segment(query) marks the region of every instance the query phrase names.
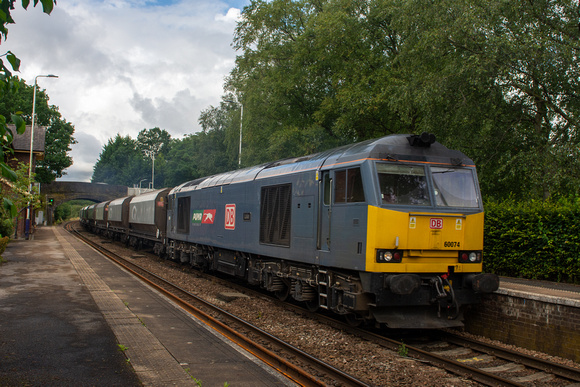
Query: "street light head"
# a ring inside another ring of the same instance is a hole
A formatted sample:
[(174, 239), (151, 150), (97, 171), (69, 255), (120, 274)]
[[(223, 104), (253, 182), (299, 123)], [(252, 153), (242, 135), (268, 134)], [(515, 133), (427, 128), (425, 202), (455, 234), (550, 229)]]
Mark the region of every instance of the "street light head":
[(56, 78), (60, 78), (56, 75), (52, 74), (49, 74), (45, 75), (37, 75), (35, 78), (35, 86), (37, 82), (37, 80), (39, 77)]

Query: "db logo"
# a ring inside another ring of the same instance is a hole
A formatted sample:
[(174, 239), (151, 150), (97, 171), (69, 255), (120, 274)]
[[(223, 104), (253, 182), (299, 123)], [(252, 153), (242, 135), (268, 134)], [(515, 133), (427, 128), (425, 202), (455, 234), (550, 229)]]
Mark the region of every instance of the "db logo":
[(235, 223), (236, 205), (234, 204), (227, 204), (225, 208), (225, 229), (232, 230), (236, 229), (235, 228)]
[(443, 227), (443, 219), (441, 218), (430, 218), (430, 229), (442, 229)]

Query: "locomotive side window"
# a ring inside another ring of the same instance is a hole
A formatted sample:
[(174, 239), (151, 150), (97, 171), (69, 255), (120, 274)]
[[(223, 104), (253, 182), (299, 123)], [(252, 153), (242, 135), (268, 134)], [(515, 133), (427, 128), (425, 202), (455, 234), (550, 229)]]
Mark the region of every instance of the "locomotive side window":
[(377, 163), (377, 170), (380, 184), (382, 204), (410, 205), (429, 206), (430, 202), (427, 186), (427, 182), (425, 170), (424, 166), (417, 166)]
[(291, 208), (291, 199), (292, 189), (291, 184), (263, 187), (261, 191), (260, 216), (260, 242), (262, 243), (285, 246), (290, 246)]
[(435, 193), (435, 197), (437, 206), (452, 207), (478, 208), (479, 204), (474, 177), (472, 171), (468, 169), (436, 167), (431, 167), (431, 171), (433, 178)]
[(349, 203), (364, 202), (365, 198), (360, 168), (356, 167), (347, 170), (335, 171), (335, 203)]
[(189, 233), (190, 217), (190, 197), (184, 197), (178, 198), (177, 219), (177, 233)]

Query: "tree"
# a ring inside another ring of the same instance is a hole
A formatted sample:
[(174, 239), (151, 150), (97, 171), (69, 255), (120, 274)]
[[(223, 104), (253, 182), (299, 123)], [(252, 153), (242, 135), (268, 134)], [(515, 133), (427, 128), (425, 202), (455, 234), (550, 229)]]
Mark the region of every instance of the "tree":
[(155, 153), (155, 187), (165, 187), (165, 174), (166, 156), (169, 152), (172, 141), (168, 132), (157, 128), (152, 129), (145, 129), (140, 132), (136, 141), (129, 136), (122, 137), (118, 134), (114, 139), (110, 139), (103, 149), (94, 167), (91, 181), (96, 182), (132, 186), (138, 184), (143, 180), (150, 180), (152, 169), (150, 151)]
[[(36, 169), (37, 182), (49, 183), (65, 174), (64, 170), (73, 164), (72, 157), (68, 154), (71, 150), (70, 146), (76, 143), (74, 136), (74, 126), (62, 118), (57, 107), (48, 103), (49, 98), (44, 89), (36, 90), (36, 124), (47, 127), (45, 142), (45, 158), (37, 162)], [(14, 77), (13, 82), (15, 86), (12, 91), (0, 96), (0, 113), (5, 115), (15, 111), (21, 113), (21, 117), (29, 126), (32, 122), (32, 106), (34, 87), (27, 85), (24, 80)]]
[(146, 160), (151, 160), (152, 168), (152, 174), (154, 173), (155, 184), (156, 187), (162, 187), (164, 184), (165, 170), (165, 157), (168, 153), (170, 148), (171, 138), (170, 134), (165, 130), (156, 127), (152, 129), (143, 129), (138, 135), (136, 142), (137, 149), (141, 151)]
[(244, 107), (244, 149), (243, 165), (250, 165), (270, 160), (310, 153), (348, 141), (333, 130), (333, 122), (325, 118), (317, 118), (316, 113), (325, 99), (334, 94), (332, 82), (319, 60), (329, 54), (318, 52), (311, 43), (314, 36), (310, 30), (314, 20), (321, 10), (318, 2), (278, 0), (270, 2), (254, 1), (244, 9), (243, 18), (236, 31), (234, 47), (243, 53), (237, 58), (236, 65), (226, 84), (227, 93), (236, 93)]
[(68, 153), (71, 149), (71, 145), (77, 143), (73, 136), (74, 130), (74, 126), (69, 122), (62, 120), (57, 120), (48, 127), (46, 132), (45, 147), (45, 154), (44, 159), (39, 161), (36, 167), (37, 181), (44, 183), (49, 183), (66, 174), (64, 170), (73, 164), (72, 158)]
[(118, 134), (114, 139), (109, 139), (108, 143), (104, 146), (94, 167), (91, 182), (96, 183), (102, 183), (131, 186), (141, 180), (143, 176), (147, 176), (146, 171), (150, 171), (141, 151), (137, 147), (136, 141), (127, 136), (122, 137)]
[(577, 21), (578, 7), (569, 1), (557, 0), (519, 1), (514, 2), (482, 0), (468, 3), (457, 0), (448, 0), (434, 3), (413, 0), (402, 3), (395, 26), (406, 37), (400, 56), (407, 82), (414, 89), (402, 88), (396, 95), (405, 104), (401, 95), (412, 95), (411, 103), (422, 111), (420, 115), (424, 127), (445, 127), (443, 138), (470, 153), (482, 169), (482, 186), (485, 193), (498, 197), (515, 194), (523, 198), (547, 198), (554, 192), (579, 194), (578, 158), (580, 98), (577, 93), (580, 81), (580, 48)]
[(165, 130), (156, 127), (152, 129), (144, 129), (140, 131), (138, 135), (136, 144), (137, 148), (143, 152), (148, 151), (152, 151), (156, 154), (162, 154), (166, 155), (169, 150), (171, 137), (169, 133)]

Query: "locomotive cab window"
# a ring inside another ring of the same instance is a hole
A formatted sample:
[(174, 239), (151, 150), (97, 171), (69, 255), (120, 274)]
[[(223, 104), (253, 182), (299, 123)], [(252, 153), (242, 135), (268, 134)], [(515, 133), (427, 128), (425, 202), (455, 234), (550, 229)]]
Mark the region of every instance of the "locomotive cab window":
[(478, 208), (479, 204), (474, 175), (470, 169), (438, 167), (431, 167), (431, 173), (433, 178), (436, 206), (448, 207)]
[(335, 193), (334, 202), (337, 203), (349, 203), (364, 202), (365, 198), (360, 167), (344, 170), (336, 171), (334, 175), (335, 186), (334, 195)]
[(383, 204), (428, 206), (431, 204), (428, 191), (426, 174), (424, 166), (401, 165), (393, 164), (379, 163), (376, 165), (378, 174), (381, 193), (381, 200)]

